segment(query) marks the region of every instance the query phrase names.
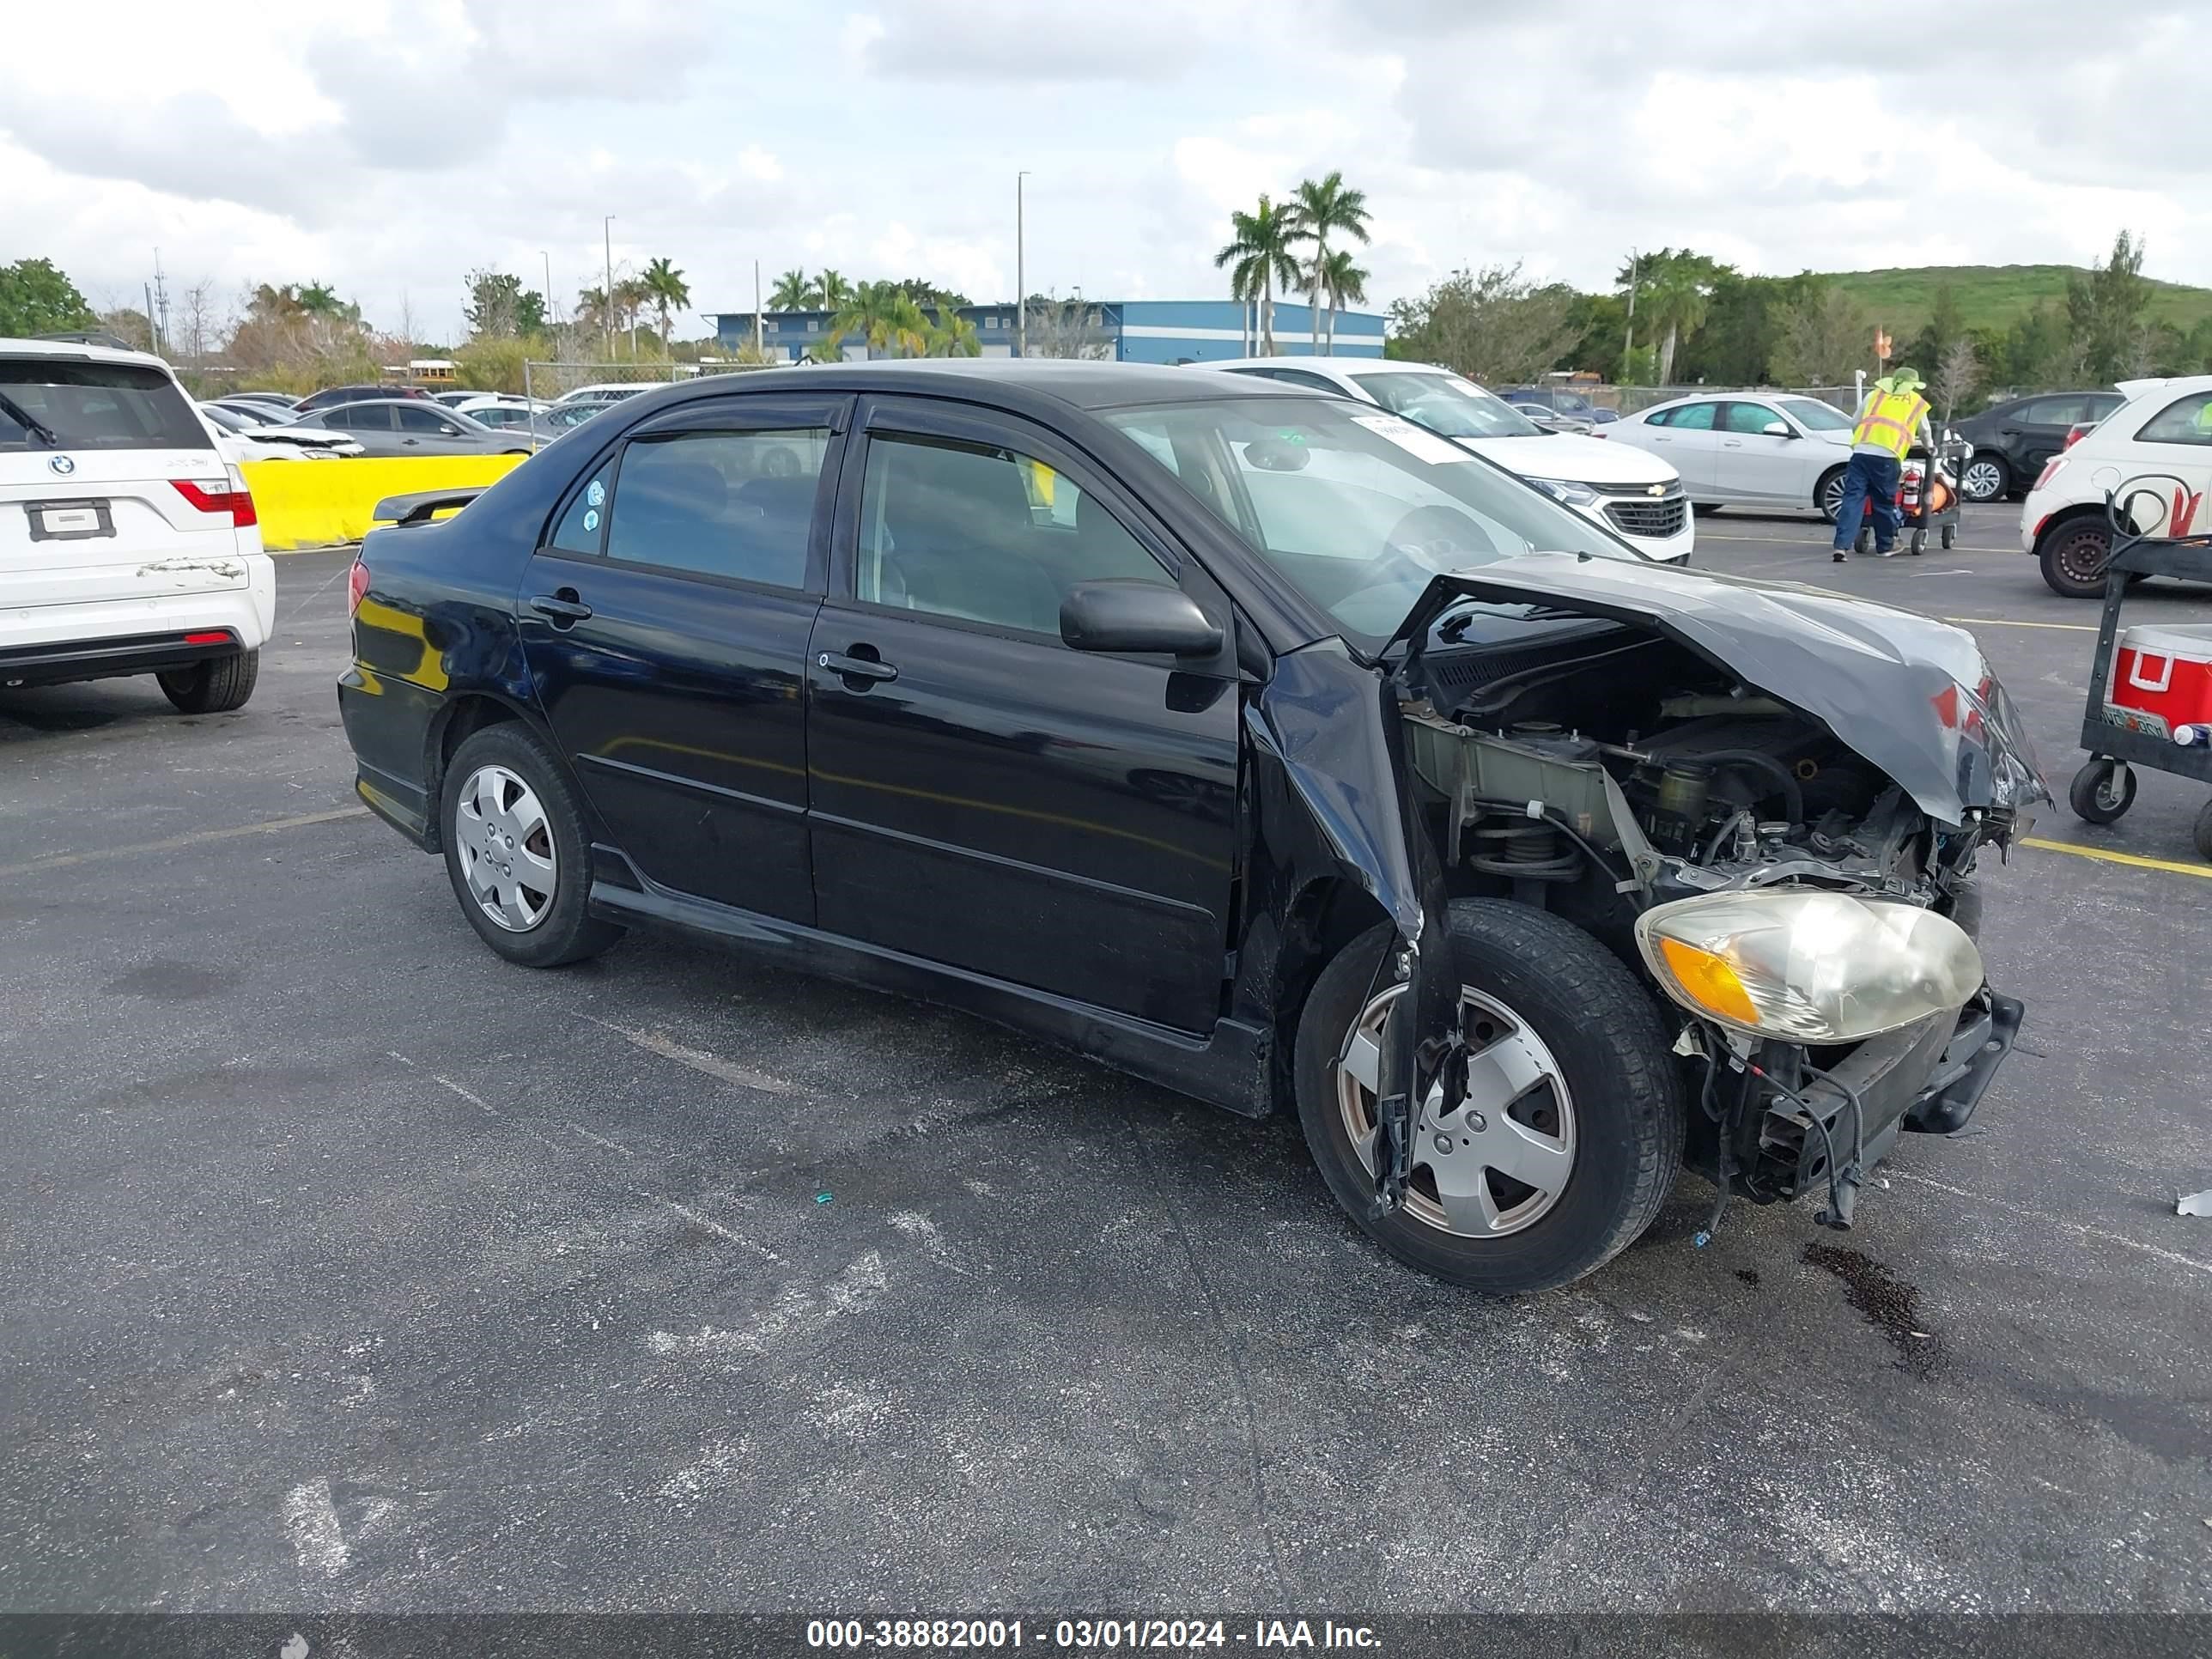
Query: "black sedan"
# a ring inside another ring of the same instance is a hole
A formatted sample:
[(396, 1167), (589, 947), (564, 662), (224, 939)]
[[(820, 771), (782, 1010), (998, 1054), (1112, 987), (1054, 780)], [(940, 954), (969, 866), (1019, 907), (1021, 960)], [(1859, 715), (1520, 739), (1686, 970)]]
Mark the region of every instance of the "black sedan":
[(2070, 428), (2077, 423), (2100, 422), (2125, 400), (2117, 391), (2048, 392), (2010, 400), (1953, 423), (1953, 428), (1974, 448), (1961, 473), (1960, 492), (1968, 501), (1985, 502), (2027, 494), (2048, 461), (2063, 450)]
[(1650, 1223), (1684, 1158), (1753, 1201), (1818, 1194), (1835, 1225), (1901, 1129), (1956, 1129), (2008, 1048), (2021, 1008), (1988, 987), (1975, 940), (1977, 849), (2014, 836), (2042, 788), (2004, 694), (1964, 632), (1838, 597), (1667, 569), (1502, 470), (1381, 410), (1271, 384), (1112, 363), (945, 363), (813, 368), (667, 386), (608, 410), (441, 521), (465, 492), (389, 501), (352, 574), (355, 661), (338, 687), (362, 800), (445, 867), (468, 924), (507, 962), (546, 969), (599, 954), (633, 927), (673, 929), (833, 977), (966, 1008), (1240, 1113), (1294, 1107), (1327, 1185), (1359, 1225), (1407, 1261), (1494, 1293), (1557, 1285), (1596, 1268)]

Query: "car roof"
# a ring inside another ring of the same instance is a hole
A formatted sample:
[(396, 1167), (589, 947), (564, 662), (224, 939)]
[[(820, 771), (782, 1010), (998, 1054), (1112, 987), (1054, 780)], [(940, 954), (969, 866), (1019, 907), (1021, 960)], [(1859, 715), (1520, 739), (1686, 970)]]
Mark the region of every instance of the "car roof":
[(1208, 370), (1279, 368), (1293, 368), (1344, 377), (1395, 373), (1455, 374), (1442, 365), (1404, 360), (1367, 358), (1341, 358), (1310, 354), (1283, 354), (1273, 356), (1259, 356), (1225, 360), (1212, 360), (1187, 366)]
[(171, 372), (169, 363), (154, 354), (74, 342), (0, 337), (0, 356), (52, 357), (70, 360), (135, 364)]
[(1186, 367), (1072, 360), (1002, 358), (909, 360), (796, 367), (701, 377), (669, 387), (654, 388), (663, 406), (737, 390), (917, 392), (976, 397), (1015, 409), (1040, 399), (1086, 410), (1155, 404), (1217, 400), (1224, 396), (1313, 398), (1310, 390), (1249, 376), (1237, 377), (1230, 393), (1219, 376), (1192, 373)]

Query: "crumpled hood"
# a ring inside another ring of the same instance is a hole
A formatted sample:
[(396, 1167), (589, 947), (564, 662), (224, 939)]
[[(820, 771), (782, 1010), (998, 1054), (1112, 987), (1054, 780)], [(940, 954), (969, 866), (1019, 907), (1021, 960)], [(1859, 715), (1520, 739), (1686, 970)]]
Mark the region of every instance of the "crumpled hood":
[(1838, 738), (1903, 788), (1932, 819), (1960, 826), (1971, 809), (2019, 811), (2050, 797), (2022, 722), (1970, 633), (1927, 617), (1799, 584), (1764, 582), (1650, 563), (1559, 553), (1531, 553), (1435, 577), (1410, 611), (1395, 639), (1423, 641), (1441, 612), (1459, 598), (1536, 605), (1653, 629), (1698, 653), (1746, 684), (1823, 720)]

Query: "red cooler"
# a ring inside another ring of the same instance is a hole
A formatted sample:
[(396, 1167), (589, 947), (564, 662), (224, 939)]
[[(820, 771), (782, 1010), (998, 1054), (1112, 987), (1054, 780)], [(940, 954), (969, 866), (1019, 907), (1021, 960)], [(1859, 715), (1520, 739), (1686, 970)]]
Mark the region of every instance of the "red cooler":
[(2151, 717), (2140, 724), (2169, 735), (2178, 725), (2212, 726), (2212, 625), (2166, 624), (2125, 628), (2117, 638), (2108, 702), (2115, 708)]

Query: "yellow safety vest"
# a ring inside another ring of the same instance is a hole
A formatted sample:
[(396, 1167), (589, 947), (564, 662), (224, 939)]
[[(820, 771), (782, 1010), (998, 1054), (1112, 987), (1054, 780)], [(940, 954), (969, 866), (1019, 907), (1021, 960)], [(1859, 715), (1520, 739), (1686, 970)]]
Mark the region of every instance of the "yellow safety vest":
[(1921, 419), (1929, 409), (1929, 404), (1916, 392), (1884, 392), (1878, 391), (1869, 395), (1853, 433), (1853, 445), (1873, 443), (1893, 453), (1900, 461), (1905, 458)]

